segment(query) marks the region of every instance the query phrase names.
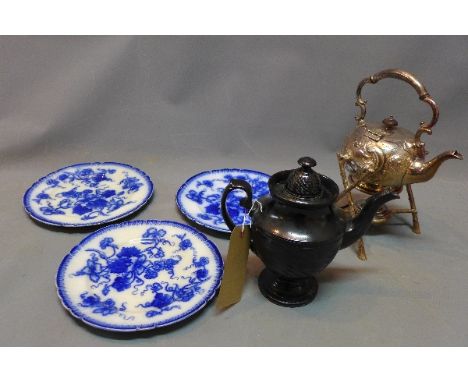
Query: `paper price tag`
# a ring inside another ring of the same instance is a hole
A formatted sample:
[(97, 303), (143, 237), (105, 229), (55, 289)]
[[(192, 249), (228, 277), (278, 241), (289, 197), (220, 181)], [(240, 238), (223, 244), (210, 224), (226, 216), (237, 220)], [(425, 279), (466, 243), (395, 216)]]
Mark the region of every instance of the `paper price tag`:
[(236, 226), (231, 234), (228, 252), (224, 267), (224, 273), (218, 297), (216, 301), (216, 306), (218, 310), (223, 310), (235, 304), (240, 301), (245, 281), (247, 260), (249, 252), (250, 240), (250, 227), (246, 226)]

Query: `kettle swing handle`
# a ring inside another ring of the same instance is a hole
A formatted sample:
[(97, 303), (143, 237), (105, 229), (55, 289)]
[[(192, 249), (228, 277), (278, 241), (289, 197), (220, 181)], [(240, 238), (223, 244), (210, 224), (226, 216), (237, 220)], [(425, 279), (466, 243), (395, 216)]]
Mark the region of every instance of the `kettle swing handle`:
[(385, 78), (392, 78), (401, 80), (412, 86), (416, 91), (421, 101), (426, 103), (431, 107), (432, 113), (432, 120), (428, 123), (424, 122), (420, 122), (420, 126), (415, 135), (415, 141), (416, 147), (420, 156), (424, 157), (424, 143), (421, 142), (420, 138), (423, 133), (432, 134), (432, 127), (437, 123), (439, 116), (439, 108), (424, 86), (415, 76), (408, 72), (401, 69), (388, 69), (377, 73), (369, 77), (363, 79), (359, 84), (356, 91), (356, 101), (355, 105), (359, 108), (359, 114), (356, 118), (358, 125), (363, 125), (366, 112), (366, 107), (367, 101), (361, 97), (361, 92), (364, 85), (368, 83), (375, 84)]
[(252, 193), (252, 188), (250, 184), (244, 180), (240, 179), (232, 179), (226, 187), (223, 192), (221, 199), (221, 210), (224, 220), (230, 231), (234, 229), (236, 225), (231, 218), (228, 211), (226, 204), (227, 198), (230, 193), (231, 192), (236, 189), (240, 189), (244, 191), (247, 196), (240, 201), (240, 205), (248, 210), (252, 207), (253, 194)]

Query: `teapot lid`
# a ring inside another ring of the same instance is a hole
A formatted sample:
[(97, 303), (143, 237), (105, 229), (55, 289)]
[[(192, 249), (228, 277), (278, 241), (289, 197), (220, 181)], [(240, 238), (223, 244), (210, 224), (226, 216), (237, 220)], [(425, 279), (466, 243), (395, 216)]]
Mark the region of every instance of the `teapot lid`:
[(272, 196), (288, 204), (304, 207), (315, 207), (328, 205), (334, 202), (339, 192), (338, 187), (334, 181), (327, 177), (316, 172), (312, 168), (316, 166), (316, 162), (313, 158), (307, 157), (301, 157), (298, 161), (301, 167), (291, 170), (282, 171), (275, 174), (269, 179), (269, 188)]

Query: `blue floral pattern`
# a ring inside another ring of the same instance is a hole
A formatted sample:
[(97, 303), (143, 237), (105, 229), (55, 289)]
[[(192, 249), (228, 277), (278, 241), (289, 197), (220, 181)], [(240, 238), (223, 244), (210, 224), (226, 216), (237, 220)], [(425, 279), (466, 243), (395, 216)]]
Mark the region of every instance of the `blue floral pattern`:
[[(78, 254), (80, 259), (65, 269), (62, 265), (58, 274), (59, 295), (67, 289), (74, 290), (74, 306), (84, 315), (90, 315), (104, 321), (108, 317), (115, 317), (123, 322), (145, 322), (163, 317), (169, 313), (173, 316), (181, 314), (195, 302), (214, 292), (213, 286), (219, 284), (222, 267), (222, 260), (211, 242), (207, 248), (203, 238), (191, 228), (177, 223), (152, 221), (136, 221), (108, 227), (91, 235), (98, 238), (93, 240), (93, 245), (80, 244)], [(141, 227), (139, 239), (131, 235), (129, 240), (122, 240), (118, 233), (127, 226), (136, 226)], [(87, 289), (79, 290), (71, 286), (67, 288), (64, 284), (84, 285), (81, 280), (86, 280)], [(64, 304), (67, 299), (62, 297)]]
[[(180, 210), (189, 218), (199, 224), (218, 231), (229, 232), (228, 228), (225, 224), (221, 212), (221, 195), (231, 179), (241, 179), (246, 181), (252, 186), (253, 196), (254, 200), (269, 194), (268, 183), (269, 175), (252, 170), (232, 169), (221, 169), (201, 173), (191, 178), (180, 188), (176, 199)], [(240, 205), (240, 201), (245, 195), (241, 190), (235, 190), (228, 195), (227, 202), (227, 208), (229, 213), (235, 224), (249, 224), (250, 220), (245, 209)]]
[(110, 163), (90, 163), (71, 166), (51, 174), (37, 182), (27, 192), (24, 199), (26, 211), (33, 217), (48, 224), (81, 226), (97, 224), (124, 216), (132, 212), (147, 201), (152, 192), (152, 184), (147, 175), (136, 169), (126, 165)]

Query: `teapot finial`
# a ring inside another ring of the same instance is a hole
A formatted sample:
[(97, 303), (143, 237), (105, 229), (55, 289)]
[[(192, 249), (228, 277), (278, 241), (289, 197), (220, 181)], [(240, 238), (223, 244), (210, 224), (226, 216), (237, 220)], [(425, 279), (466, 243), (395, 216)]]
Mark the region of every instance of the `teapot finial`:
[(317, 163), (313, 158), (306, 156), (299, 159), (298, 163), (301, 167), (291, 171), (286, 182), (286, 188), (296, 199), (307, 198), (318, 199), (322, 197), (323, 193), (321, 182), (320, 175), (313, 170), (313, 168)]
[(333, 180), (315, 171), (314, 168), (317, 164), (316, 160), (308, 156), (298, 158), (297, 162), (300, 166), (294, 169), (281, 171), (270, 177), (268, 184), (271, 195), (282, 202), (296, 207), (315, 208), (330, 205), (334, 202), (339, 193), (338, 187)]
[(315, 167), (317, 163), (313, 158), (306, 156), (305, 157), (301, 157), (298, 161), (298, 163), (305, 171), (310, 170), (312, 170), (312, 167)]

